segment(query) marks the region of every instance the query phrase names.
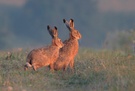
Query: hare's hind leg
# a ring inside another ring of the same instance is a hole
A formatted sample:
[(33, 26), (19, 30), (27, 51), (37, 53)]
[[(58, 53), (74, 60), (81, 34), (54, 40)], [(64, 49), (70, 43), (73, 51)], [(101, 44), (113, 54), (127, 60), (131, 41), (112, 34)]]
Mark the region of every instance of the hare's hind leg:
[(33, 70), (36, 71), (37, 71), (38, 68), (40, 68), (40, 66), (36, 64), (32, 64)]
[(36, 66), (32, 66), (34, 71), (37, 71), (37, 67)]

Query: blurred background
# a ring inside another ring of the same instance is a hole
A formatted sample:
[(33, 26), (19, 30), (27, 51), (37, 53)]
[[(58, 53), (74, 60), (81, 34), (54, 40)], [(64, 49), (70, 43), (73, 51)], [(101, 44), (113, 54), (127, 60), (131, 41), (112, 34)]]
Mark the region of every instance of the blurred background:
[(46, 28), (47, 25), (56, 26), (58, 27), (59, 36), (63, 41), (68, 38), (69, 34), (69, 32), (63, 23), (62, 20), (64, 18), (68, 20), (71, 18), (73, 18), (75, 22), (75, 28), (80, 31), (81, 35), (82, 33), (82, 38), (79, 42), (81, 47), (99, 48), (116, 49), (123, 49), (127, 48), (127, 49), (131, 48), (134, 43), (135, 35), (135, 5), (135, 0), (84, 0), (86, 1), (80, 0), (0, 0), (0, 50), (3, 50), (15, 48), (24, 48), (37, 47), (47, 45), (51, 43), (51, 38)]

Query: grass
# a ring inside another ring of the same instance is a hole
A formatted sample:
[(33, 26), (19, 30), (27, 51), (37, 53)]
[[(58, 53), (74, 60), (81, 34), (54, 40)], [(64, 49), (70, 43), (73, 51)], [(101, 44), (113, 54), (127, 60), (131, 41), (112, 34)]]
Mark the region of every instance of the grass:
[(4, 51), (0, 51), (0, 91), (134, 91), (135, 87), (135, 56), (131, 54), (127, 54), (121, 51), (117, 51), (99, 50), (94, 50), (87, 48), (80, 48), (79, 52), (75, 59), (75, 70), (74, 74), (70, 72), (69, 68), (66, 72), (58, 71), (53, 73), (49, 71), (47, 67), (44, 67), (37, 70), (39, 71), (34, 71), (31, 69), (27, 70), (29, 71), (24, 71), (23, 67), (26, 61), (26, 57), (28, 53), (27, 50), (23, 50), (9, 51), (10, 52)]

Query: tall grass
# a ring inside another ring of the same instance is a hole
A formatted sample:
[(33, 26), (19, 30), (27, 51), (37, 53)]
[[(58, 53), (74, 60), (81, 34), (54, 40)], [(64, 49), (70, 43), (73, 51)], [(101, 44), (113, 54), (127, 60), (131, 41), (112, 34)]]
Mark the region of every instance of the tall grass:
[(69, 68), (66, 72), (61, 71), (57, 71), (53, 73), (49, 71), (47, 67), (44, 67), (37, 70), (39, 71), (33, 71), (33, 69), (29, 69), (28, 71), (24, 71), (23, 67), (26, 61), (26, 57), (28, 53), (28, 50), (14, 51), (8, 51), (0, 52), (0, 91), (134, 91), (135, 87), (135, 56), (131, 54), (127, 54), (123, 52), (119, 51), (96, 50), (94, 50), (87, 48), (81, 48), (78, 54), (75, 59), (75, 69), (74, 73), (72, 73)]

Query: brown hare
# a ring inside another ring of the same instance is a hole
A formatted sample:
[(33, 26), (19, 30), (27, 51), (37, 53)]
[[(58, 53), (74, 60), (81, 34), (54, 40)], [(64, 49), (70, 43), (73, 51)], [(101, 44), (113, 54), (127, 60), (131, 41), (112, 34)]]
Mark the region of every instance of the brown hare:
[(69, 19), (71, 20), (69, 22), (64, 19), (63, 18), (63, 22), (67, 25), (66, 26), (70, 32), (69, 36), (70, 35), (69, 39), (64, 41), (64, 45), (60, 50), (59, 56), (57, 60), (54, 64), (54, 68), (55, 70), (59, 70), (61, 69), (66, 70), (68, 66), (69, 65), (73, 72), (74, 68), (74, 59), (77, 53), (78, 53), (79, 45), (78, 41), (81, 37), (81, 35), (78, 30), (77, 31), (74, 27), (74, 23), (73, 19)]
[(61, 39), (58, 38), (58, 34), (57, 27), (54, 27), (52, 30), (48, 24), (47, 29), (52, 38), (52, 44), (49, 46), (44, 47), (36, 49), (33, 49), (28, 55), (26, 60), (26, 64), (24, 68), (26, 71), (28, 68), (29, 67), (33, 67), (33, 68), (35, 71), (39, 68), (45, 66), (49, 66), (52, 71), (54, 70), (53, 63), (55, 62), (59, 55), (59, 49), (63, 47), (64, 45), (61, 40)]

